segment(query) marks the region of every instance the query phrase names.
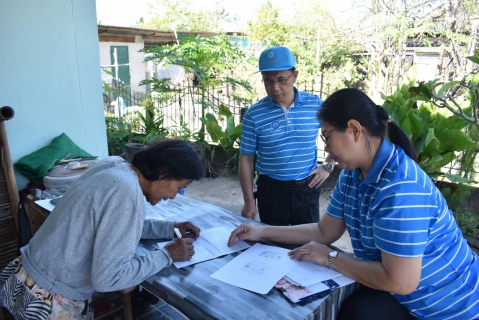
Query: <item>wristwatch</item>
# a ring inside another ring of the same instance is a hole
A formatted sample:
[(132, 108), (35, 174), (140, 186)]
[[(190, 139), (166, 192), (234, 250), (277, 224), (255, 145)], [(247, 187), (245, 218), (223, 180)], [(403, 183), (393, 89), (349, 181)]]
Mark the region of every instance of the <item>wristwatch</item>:
[(326, 161), (322, 163), (323, 168), (330, 173), (332, 173), (332, 172), (334, 168), (332, 164)]
[(338, 255), (338, 251), (332, 251), (330, 252), (329, 253), (329, 268), (334, 270), (333, 265), (333, 259), (337, 257)]

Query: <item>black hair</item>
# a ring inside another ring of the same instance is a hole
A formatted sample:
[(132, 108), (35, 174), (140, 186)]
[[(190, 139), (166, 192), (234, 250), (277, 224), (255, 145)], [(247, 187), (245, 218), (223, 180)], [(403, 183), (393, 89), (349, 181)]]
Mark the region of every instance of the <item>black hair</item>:
[(148, 147), (140, 150), (135, 154), (131, 164), (139, 169), (141, 173), (147, 180), (152, 181), (158, 180), (161, 174), (164, 179), (168, 179), (181, 180), (185, 179), (192, 180), (200, 180), (205, 174), (204, 167), (200, 156), (193, 146), (183, 140), (171, 139), (166, 139), (152, 144)]
[(354, 88), (346, 88), (335, 92), (325, 100), (317, 114), (319, 121), (324, 120), (339, 130), (343, 131), (347, 128), (347, 124), (349, 120), (353, 119), (357, 121), (364, 127), (371, 136), (378, 137), (385, 136), (386, 132), (390, 141), (395, 144), (400, 146), (411, 159), (418, 162), (417, 153), (411, 141), (407, 135), (397, 124), (393, 122), (385, 108), (376, 104), (365, 94), (359, 90)]

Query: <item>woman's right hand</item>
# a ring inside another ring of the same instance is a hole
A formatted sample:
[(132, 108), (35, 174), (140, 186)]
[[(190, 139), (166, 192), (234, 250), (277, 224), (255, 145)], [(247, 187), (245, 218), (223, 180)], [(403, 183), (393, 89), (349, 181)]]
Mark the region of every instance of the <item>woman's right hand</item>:
[(195, 253), (193, 244), (194, 238), (176, 238), (171, 241), (164, 247), (168, 252), (174, 263), (175, 262), (186, 261), (190, 260)]
[(261, 237), (263, 227), (259, 226), (254, 226), (247, 224), (242, 223), (239, 227), (232, 231), (228, 241), (228, 246), (232, 246), (236, 241), (245, 240), (258, 241), (262, 238)]

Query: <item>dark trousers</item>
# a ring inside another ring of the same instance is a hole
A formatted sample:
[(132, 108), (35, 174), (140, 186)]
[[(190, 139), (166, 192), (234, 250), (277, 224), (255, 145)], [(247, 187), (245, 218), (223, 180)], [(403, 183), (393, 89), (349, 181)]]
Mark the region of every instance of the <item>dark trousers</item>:
[(257, 197), (258, 209), (261, 222), (271, 225), (278, 225), (283, 226), (310, 223), (319, 221), (319, 204), (320, 188), (310, 188), (307, 184), (310, 180), (309, 178), (299, 181), (282, 181), (271, 178), (266, 175), (260, 175), (257, 180)]
[(345, 301), (341, 307), (338, 315), (337, 320), (402, 320), (416, 319), (408, 311), (408, 310), (399, 303), (390, 293), (383, 291), (373, 289), (362, 285), (359, 290)]

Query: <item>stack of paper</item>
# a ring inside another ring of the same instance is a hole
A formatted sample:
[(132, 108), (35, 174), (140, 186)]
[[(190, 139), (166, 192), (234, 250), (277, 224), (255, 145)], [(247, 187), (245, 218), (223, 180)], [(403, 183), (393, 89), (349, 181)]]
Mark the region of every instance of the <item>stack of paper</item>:
[(291, 259), (288, 255), (289, 250), (278, 247), (270, 246), (257, 243), (254, 246), (243, 252), (210, 276), (221, 281), (244, 289), (263, 294), (267, 294), (274, 286), (276, 282), (296, 266), (298, 262)]
[(299, 263), (295, 268), (285, 275), (285, 280), (292, 284), (300, 286), (307, 286), (318, 283), (322, 281), (332, 279), (339, 276), (342, 276), (342, 274), (334, 270), (313, 263), (308, 261), (304, 261)]
[(315, 264), (310, 262), (299, 262), (290, 258), (288, 254), (289, 250), (277, 247), (256, 243), (254, 246), (243, 252), (219, 270), (211, 275), (211, 277), (229, 284), (248, 290), (263, 294), (267, 294), (274, 287), (282, 291), (285, 296), (293, 302), (297, 302), (327, 293), (340, 287), (355, 281), (338, 272)]

